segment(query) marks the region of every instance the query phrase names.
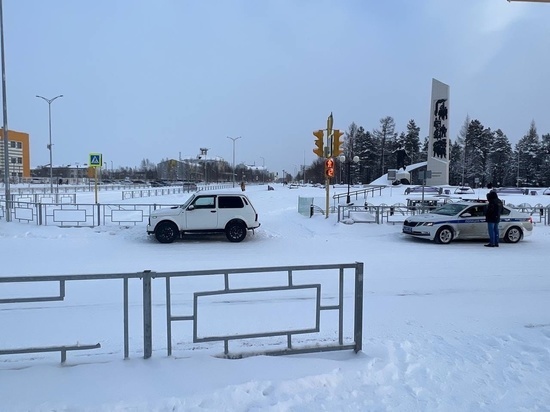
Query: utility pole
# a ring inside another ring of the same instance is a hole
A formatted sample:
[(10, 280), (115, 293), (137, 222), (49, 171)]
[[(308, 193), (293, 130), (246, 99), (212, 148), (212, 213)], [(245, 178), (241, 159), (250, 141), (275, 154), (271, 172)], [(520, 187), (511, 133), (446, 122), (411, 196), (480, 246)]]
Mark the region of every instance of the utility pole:
[(4, 36), (3, 13), (2, 0), (0, 0), (0, 37), (2, 81), (2, 93), (3, 115), (3, 129), (4, 151), (4, 175), (5, 197), (5, 218), (7, 222), (11, 221), (10, 198), (9, 165), (8, 125), (7, 112), (7, 103), (6, 80), (4, 49)]

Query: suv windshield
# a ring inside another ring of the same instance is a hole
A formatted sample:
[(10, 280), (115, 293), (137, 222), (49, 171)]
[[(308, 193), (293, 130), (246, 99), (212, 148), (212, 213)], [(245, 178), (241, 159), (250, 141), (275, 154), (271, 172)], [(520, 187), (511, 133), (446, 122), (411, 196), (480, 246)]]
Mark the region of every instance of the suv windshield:
[(469, 205), (457, 204), (448, 203), (438, 208), (431, 212), (431, 213), (435, 214), (448, 216), (452, 216), (456, 215), (466, 208)]
[(180, 206), (181, 208), (186, 209), (191, 203), (196, 196), (196, 194), (191, 196), (185, 202), (185, 203)]

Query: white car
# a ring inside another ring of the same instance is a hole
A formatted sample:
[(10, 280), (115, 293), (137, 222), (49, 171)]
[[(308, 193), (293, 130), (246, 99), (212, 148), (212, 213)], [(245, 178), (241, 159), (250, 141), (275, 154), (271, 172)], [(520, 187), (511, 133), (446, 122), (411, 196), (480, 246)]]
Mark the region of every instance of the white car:
[[(442, 244), (447, 244), (456, 239), (489, 239), (484, 212), (487, 203), (482, 201), (465, 201), (453, 203), (448, 203), (428, 213), (415, 215), (407, 218), (403, 224), (402, 233), (419, 238), (426, 238)], [(499, 225), (499, 234), (501, 239), (508, 243), (516, 243), (524, 237), (532, 233), (533, 225), (531, 216), (517, 211), (508, 207), (504, 206)]]
[(159, 243), (171, 243), (185, 233), (225, 233), (228, 240), (232, 242), (239, 242), (245, 239), (248, 230), (253, 230), (259, 227), (258, 215), (247, 196), (243, 194), (233, 192), (213, 193), (198, 192), (193, 195), (182, 205), (169, 208), (159, 209), (151, 213), (147, 229), (147, 234), (154, 234)]

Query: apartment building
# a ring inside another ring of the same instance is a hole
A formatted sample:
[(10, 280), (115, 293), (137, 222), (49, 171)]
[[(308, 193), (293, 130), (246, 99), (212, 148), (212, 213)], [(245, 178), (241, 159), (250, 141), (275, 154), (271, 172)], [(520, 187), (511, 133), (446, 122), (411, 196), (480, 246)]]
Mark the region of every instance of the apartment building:
[[(29, 135), (27, 133), (10, 130), (8, 132), (8, 169), (9, 177), (11, 182), (19, 182), (25, 178), (30, 178), (30, 158)], [(4, 138), (2, 129), (0, 129), (0, 173), (1, 181), (4, 181), (5, 164), (4, 161)]]

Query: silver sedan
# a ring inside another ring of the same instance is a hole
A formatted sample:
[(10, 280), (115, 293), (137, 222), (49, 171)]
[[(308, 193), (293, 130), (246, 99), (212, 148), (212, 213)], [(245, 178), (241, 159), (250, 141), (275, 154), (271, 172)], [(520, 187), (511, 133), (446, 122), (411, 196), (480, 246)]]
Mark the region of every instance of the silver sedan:
[[(486, 202), (476, 201), (462, 201), (454, 203), (448, 203), (429, 213), (412, 216), (406, 219), (403, 224), (402, 232), (413, 237), (426, 238), (442, 244), (447, 244), (456, 239), (488, 239), (487, 224), (485, 220), (484, 213)], [(504, 206), (499, 225), (500, 238), (507, 243), (517, 243), (525, 236), (531, 235), (533, 228), (532, 220), (529, 215)]]

